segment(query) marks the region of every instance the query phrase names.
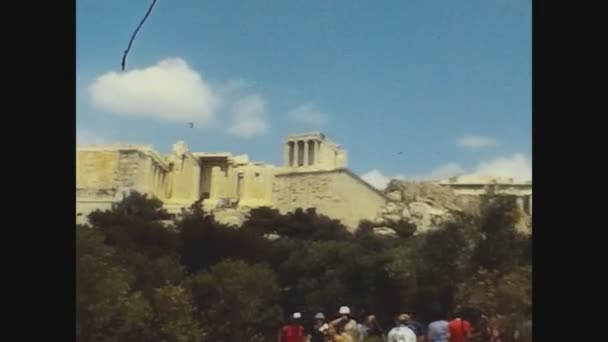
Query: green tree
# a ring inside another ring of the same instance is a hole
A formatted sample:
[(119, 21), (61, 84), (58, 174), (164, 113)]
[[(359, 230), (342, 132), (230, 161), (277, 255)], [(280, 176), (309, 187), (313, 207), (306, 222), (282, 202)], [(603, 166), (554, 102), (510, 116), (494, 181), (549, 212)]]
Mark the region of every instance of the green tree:
[(479, 223), (481, 237), (474, 255), (473, 263), (485, 269), (498, 271), (504, 273), (511, 271), (523, 263), (531, 259), (531, 255), (527, 250), (531, 248), (531, 240), (527, 237), (517, 232), (515, 226), (519, 218), (519, 214), (514, 197), (498, 196), (486, 199), (482, 209), (482, 216)]
[(269, 234), (276, 234), (285, 237), (303, 240), (325, 241), (328, 240), (346, 240), (352, 237), (344, 225), (337, 220), (333, 220), (326, 216), (317, 214), (314, 210), (310, 209), (305, 211), (298, 209), (293, 213), (289, 213), (285, 215), (280, 214), (278, 210), (265, 207), (251, 210), (249, 219), (243, 225), (241, 229), (244, 231), (249, 231), (260, 235)]
[(133, 276), (129, 273), (127, 269), (118, 265), (115, 250), (103, 243), (104, 237), (100, 232), (87, 226), (77, 226), (76, 231), (76, 333), (78, 341), (124, 341), (129, 340), (150, 341), (153, 335), (149, 324), (152, 314), (149, 303), (139, 292), (132, 289)]
[(129, 196), (113, 206), (111, 210), (102, 211), (97, 210), (88, 215), (91, 225), (103, 231), (106, 237), (105, 242), (122, 250), (130, 250), (142, 253), (149, 257), (154, 258), (168, 255), (177, 252), (178, 236), (161, 221), (167, 219), (167, 215), (160, 201), (154, 198), (150, 199), (136, 192), (132, 192)]
[(175, 224), (179, 237), (179, 253), (181, 262), (189, 272), (193, 273), (217, 263), (226, 258), (239, 259), (254, 263), (266, 260), (270, 252), (269, 242), (263, 237), (246, 230), (229, 228), (216, 222), (212, 215), (208, 215), (198, 206), (194, 206), (188, 210), (183, 212), (182, 218)]
[[(412, 240), (404, 242), (386, 251), (388, 261), (385, 267), (387, 274), (388, 281), (384, 290), (387, 303), (384, 313), (392, 317), (400, 311), (407, 309), (411, 311), (416, 303), (417, 295), (419, 291), (418, 277), (419, 269), (418, 253), (420, 240), (418, 239), (412, 239)], [(430, 301), (427, 305), (434, 305)], [(392, 324), (392, 319), (387, 322)]]
[(476, 307), (486, 311), (493, 311), (505, 315), (524, 315), (526, 311), (531, 305), (531, 286), (532, 268), (529, 266), (523, 266), (515, 269), (506, 274), (481, 268), (467, 280), (459, 285), (456, 294), (458, 301), (464, 305)]
[(273, 271), (265, 265), (259, 264), (248, 264), (240, 260), (225, 260), (213, 266), (207, 271), (198, 272), (190, 281), (194, 299), (199, 309), (199, 313), (204, 326), (209, 327), (207, 340), (212, 341), (236, 342), (245, 341), (269, 341), (275, 334), (282, 312), (278, 304), (280, 291)]
[(171, 342), (200, 342), (205, 340), (204, 335), (199, 322), (196, 318), (196, 310), (191, 295), (182, 286), (169, 285), (155, 289), (152, 301), (155, 314), (154, 321), (160, 340)]

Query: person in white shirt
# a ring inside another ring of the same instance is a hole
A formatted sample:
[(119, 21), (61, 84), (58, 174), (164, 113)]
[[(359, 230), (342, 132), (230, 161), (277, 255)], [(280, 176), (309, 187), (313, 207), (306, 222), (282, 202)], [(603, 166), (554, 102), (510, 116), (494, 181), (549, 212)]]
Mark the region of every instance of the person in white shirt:
[(405, 314), (402, 314), (397, 317), (396, 322), (397, 326), (389, 331), (387, 342), (417, 342), (417, 338), (415, 333), (409, 328), (407, 326), (410, 320), (409, 316)]
[(359, 333), (358, 329), (358, 325), (356, 321), (351, 317), (351, 309), (347, 306), (341, 306), (339, 309), (339, 314), (344, 320), (344, 332), (350, 336), (355, 342), (359, 340), (358, 332)]

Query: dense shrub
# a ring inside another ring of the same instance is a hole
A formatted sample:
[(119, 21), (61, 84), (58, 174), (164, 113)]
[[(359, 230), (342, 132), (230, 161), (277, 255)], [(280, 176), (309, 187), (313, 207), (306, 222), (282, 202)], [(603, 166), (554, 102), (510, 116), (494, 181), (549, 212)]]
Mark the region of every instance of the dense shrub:
[[(93, 212), (89, 217), (90, 225), (76, 227), (77, 255), (77, 340), (82, 341), (265, 341), (273, 339), (285, 315), (296, 310), (308, 318), (320, 310), (331, 316), (340, 305), (349, 305), (356, 313), (373, 312), (378, 316), (382, 325), (389, 328), (395, 314), (405, 311), (414, 312), (423, 321), (443, 317), (460, 305), (522, 316), (531, 305), (531, 239), (515, 231), (516, 213), (513, 200), (485, 201), (482, 216), (450, 223), (425, 234), (413, 235), (416, 228), (404, 223), (397, 228), (397, 238), (373, 234), (373, 224), (363, 222), (354, 235), (338, 222), (310, 211), (300, 211), (282, 216), (277, 210), (262, 208), (252, 210), (250, 219), (239, 230), (220, 225), (198, 205), (194, 205), (170, 225), (159, 201), (134, 193), (109, 210)], [(268, 234), (274, 234), (276, 239), (268, 239)]]

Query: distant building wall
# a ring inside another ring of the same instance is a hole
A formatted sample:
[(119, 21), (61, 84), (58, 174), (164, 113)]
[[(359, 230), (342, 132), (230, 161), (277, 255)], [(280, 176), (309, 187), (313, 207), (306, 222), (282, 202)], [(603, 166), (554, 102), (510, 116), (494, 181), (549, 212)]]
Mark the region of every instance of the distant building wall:
[(109, 146), (81, 148), (76, 151), (76, 182), (77, 212), (84, 216), (94, 208), (107, 209), (115, 202), (121, 199), (123, 194), (127, 191), (133, 190), (155, 196), (162, 200), (167, 199), (167, 182), (169, 169), (166, 163), (156, 153), (146, 146), (117, 146)]
[(274, 206), (284, 213), (294, 211), (298, 208), (316, 208), (316, 212), (339, 220), (351, 230), (356, 229), (361, 220), (374, 218), (387, 200), (385, 196), (345, 168), (331, 171), (290, 172), (276, 174), (273, 189), (273, 198)]
[(513, 196), (517, 198), (516, 204), (525, 212), (529, 215), (532, 215), (532, 193), (533, 191), (531, 182), (518, 182), (511, 178), (505, 178), (489, 176), (474, 175), (456, 176), (438, 183), (441, 185), (450, 188), (456, 195), (463, 196), (471, 196), (478, 197), (485, 196), (489, 194), (500, 196)]

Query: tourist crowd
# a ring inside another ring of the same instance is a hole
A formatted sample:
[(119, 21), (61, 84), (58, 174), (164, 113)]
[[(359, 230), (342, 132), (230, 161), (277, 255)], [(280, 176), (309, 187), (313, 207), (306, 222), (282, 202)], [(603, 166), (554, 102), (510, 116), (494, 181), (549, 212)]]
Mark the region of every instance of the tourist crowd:
[(426, 325), (416, 319), (413, 314), (400, 314), (395, 319), (395, 326), (387, 331), (381, 328), (375, 315), (367, 313), (359, 317), (360, 323), (353, 316), (349, 307), (341, 306), (336, 315), (331, 318), (326, 317), (321, 311), (313, 316), (313, 323), (306, 327), (301, 312), (293, 313), (289, 322), (281, 328), (278, 334), (277, 342), (475, 342), (532, 342), (532, 326), (530, 313), (523, 318), (518, 325), (505, 326), (497, 314), (480, 312), (474, 319), (464, 317), (462, 311), (458, 310), (448, 318), (434, 320)]

